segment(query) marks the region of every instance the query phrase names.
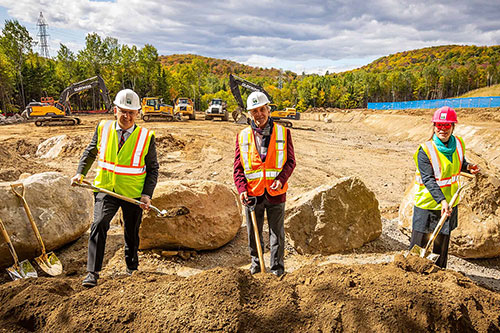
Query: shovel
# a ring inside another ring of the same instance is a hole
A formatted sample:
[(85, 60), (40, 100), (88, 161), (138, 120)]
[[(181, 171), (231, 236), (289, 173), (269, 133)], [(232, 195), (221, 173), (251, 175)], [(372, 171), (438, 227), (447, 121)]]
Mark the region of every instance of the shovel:
[[(75, 182), (74, 184), (78, 186), (86, 188), (105, 193), (112, 196), (117, 198), (140, 206), (144, 202), (131, 198), (127, 197), (111, 191), (101, 188), (95, 186), (91, 183), (87, 181), (83, 180), (82, 183)], [(160, 211), (156, 206), (150, 205), (150, 208), (154, 210), (157, 214), (157, 217), (168, 218), (172, 218), (177, 216), (186, 215), (190, 213), (189, 209), (187, 207), (181, 206), (176, 209), (171, 209), (173, 210), (168, 211), (164, 209)]]
[(255, 208), (257, 203), (257, 198), (255, 197), (248, 197), (247, 202), (247, 206), (250, 211), (251, 218), (253, 227), (256, 244), (259, 259), (260, 267), (260, 271), (264, 273), (265, 273), (265, 263), (263, 258), (263, 254), (260, 240), (258, 228), (256, 218), (255, 212)]
[(25, 186), (21, 183), (19, 184), (11, 184), (11, 188), (13, 193), (21, 199), (32, 228), (38, 241), (41, 248), (42, 254), (38, 257), (35, 258), (35, 260), (42, 270), (51, 276), (55, 276), (61, 274), (63, 270), (62, 264), (55, 254), (53, 252), (47, 253), (42, 239), (33, 217), (29, 207), (24, 196), (25, 194)]
[[(436, 238), (443, 226), (448, 217), (449, 216), (443, 215), (440, 219), (435, 228), (429, 239), (425, 248), (423, 248), (417, 245), (414, 245), (411, 250), (407, 254), (419, 256), (426, 259), (430, 260), (435, 263), (439, 259), (439, 255), (434, 253), (428, 253), (433, 245)], [(465, 187), (469, 185), (469, 182), (466, 182), (458, 188), (457, 192), (453, 196), (449, 204), (450, 207), (453, 207), (460, 193)], [(460, 173), (460, 175), (471, 179), (475, 178), (475, 176), (467, 173)]]
[(37, 272), (28, 260), (25, 260), (19, 263), (18, 257), (9, 236), (1, 219), (0, 220), (0, 230), (6, 242), (10, 252), (14, 260), (14, 265), (6, 269), (10, 277), (14, 280), (33, 277), (34, 278), (38, 277)]

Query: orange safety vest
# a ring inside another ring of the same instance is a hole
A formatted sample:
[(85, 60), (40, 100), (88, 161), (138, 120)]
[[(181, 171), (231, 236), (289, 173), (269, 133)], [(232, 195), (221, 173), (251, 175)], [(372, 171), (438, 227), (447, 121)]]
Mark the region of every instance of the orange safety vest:
[(247, 182), (247, 187), (248, 195), (253, 196), (259, 196), (264, 194), (265, 189), (272, 197), (286, 193), (288, 187), (287, 183), (283, 184), (282, 188), (278, 190), (272, 190), (270, 187), (274, 180), (280, 173), (287, 158), (287, 137), (286, 128), (275, 123), (273, 129), (269, 145), (265, 162), (262, 162), (255, 141), (255, 137), (252, 128), (249, 126), (241, 131), (238, 138), (240, 153), (240, 159), (243, 166), (245, 175)]

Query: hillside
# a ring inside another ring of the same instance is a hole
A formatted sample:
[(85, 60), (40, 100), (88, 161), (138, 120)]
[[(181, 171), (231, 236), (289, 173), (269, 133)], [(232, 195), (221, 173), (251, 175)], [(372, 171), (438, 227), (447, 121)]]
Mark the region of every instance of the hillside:
[[(176, 71), (182, 65), (190, 65), (197, 61), (200, 61), (208, 65), (211, 73), (219, 77), (225, 77), (230, 74), (257, 77), (275, 78), (279, 76), (281, 70), (273, 68), (264, 68), (249, 66), (230, 60), (213, 58), (190, 54), (175, 54), (171, 55), (163, 55), (159, 57), (159, 59), (162, 65), (171, 70)], [(294, 78), (298, 75), (290, 71), (285, 71), (284, 75), (290, 78)]]
[(500, 84), (496, 84), (491, 86), (473, 90), (467, 93), (460, 96), (459, 95), (460, 98), (473, 97), (483, 97), (496, 96), (500, 96)]
[(498, 68), (493, 67), (500, 65), (500, 46), (480, 46), (482, 47), (474, 46), (446, 45), (425, 48), (402, 52), (383, 57), (376, 60), (371, 63), (360, 68), (367, 71), (380, 71), (403, 70), (428, 67), (430, 65), (434, 64), (440, 67), (446, 67), (451, 70), (462, 66), (479, 65), (484, 69), (488, 69), (491, 65), (491, 71), (498, 71)]

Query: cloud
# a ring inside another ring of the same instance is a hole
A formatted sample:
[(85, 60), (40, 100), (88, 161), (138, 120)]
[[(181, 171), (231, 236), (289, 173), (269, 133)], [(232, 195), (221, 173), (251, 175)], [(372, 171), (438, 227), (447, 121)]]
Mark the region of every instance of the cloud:
[(10, 16), (23, 22), (35, 23), (41, 10), (51, 28), (72, 31), (96, 32), (102, 35), (118, 38), (120, 43), (134, 44), (141, 48), (145, 43), (155, 45), (160, 54), (191, 53), (212, 57), (230, 59), (242, 59), (248, 63), (260, 57), (262, 64), (271, 63), (269, 59), (297, 64), (306, 64), (312, 59), (323, 59), (325, 63), (350, 59), (365, 59), (423, 47), (448, 44), (500, 45), (500, 2), (479, 0), (434, 1), (392, 0), (332, 0), (289, 1), (261, 0), (250, 2), (232, 0), (223, 2), (210, 0), (202, 1), (118, 0), (114, 1), (64, 0), (26, 0), (20, 1), (0, 0), (0, 5), (6, 8)]

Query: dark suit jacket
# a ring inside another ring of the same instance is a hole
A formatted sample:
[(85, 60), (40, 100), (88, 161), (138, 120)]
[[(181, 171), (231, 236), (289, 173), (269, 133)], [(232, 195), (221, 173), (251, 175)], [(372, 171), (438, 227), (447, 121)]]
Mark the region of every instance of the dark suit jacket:
[[(157, 160), (157, 156), (154, 135), (150, 141), (149, 150), (145, 157), (146, 172), (146, 176), (142, 194), (152, 197), (154, 190), (156, 186), (159, 172), (159, 164)], [(83, 175), (86, 175), (91, 167), (97, 156), (98, 150), (97, 146), (98, 140), (98, 126), (97, 126), (92, 140), (83, 153), (76, 172)]]

